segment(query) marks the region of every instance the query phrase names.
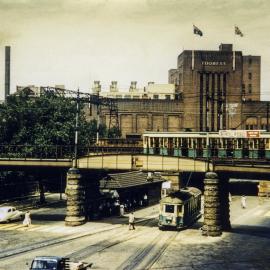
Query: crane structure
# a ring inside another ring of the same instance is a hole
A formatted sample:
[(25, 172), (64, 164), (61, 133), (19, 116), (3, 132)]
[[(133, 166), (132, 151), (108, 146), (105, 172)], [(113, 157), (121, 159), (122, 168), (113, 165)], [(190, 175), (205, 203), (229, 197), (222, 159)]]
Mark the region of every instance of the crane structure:
[[(97, 94), (93, 94), (82, 92), (71, 90), (53, 87), (47, 86), (45, 87), (41, 87), (41, 91), (40, 94), (51, 93), (61, 97), (70, 98), (83, 103), (87, 103), (91, 105), (96, 105), (98, 114), (99, 116), (99, 107), (102, 106), (107, 107), (109, 111), (109, 128), (110, 130), (113, 126), (114, 127), (118, 130), (119, 130), (119, 126), (118, 109), (117, 99), (110, 98), (101, 96)], [(99, 125), (99, 121), (98, 119), (98, 123)]]

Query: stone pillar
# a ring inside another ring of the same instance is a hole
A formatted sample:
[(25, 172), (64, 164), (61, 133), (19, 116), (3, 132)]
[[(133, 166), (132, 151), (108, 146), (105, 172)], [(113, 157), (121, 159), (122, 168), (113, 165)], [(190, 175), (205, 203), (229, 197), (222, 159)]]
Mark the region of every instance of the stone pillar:
[(67, 174), (67, 184), (66, 188), (67, 204), (67, 208), (65, 221), (65, 225), (68, 226), (76, 226), (84, 224), (86, 221), (85, 213), (84, 209), (85, 203), (85, 191), (84, 187), (82, 183), (82, 176), (77, 168), (70, 168)]
[(202, 228), (202, 235), (207, 236), (220, 236), (222, 233), (222, 227), (221, 225), (222, 221), (221, 217), (220, 196), (220, 183), (216, 173), (212, 172), (207, 172), (205, 176), (204, 183), (204, 224)]

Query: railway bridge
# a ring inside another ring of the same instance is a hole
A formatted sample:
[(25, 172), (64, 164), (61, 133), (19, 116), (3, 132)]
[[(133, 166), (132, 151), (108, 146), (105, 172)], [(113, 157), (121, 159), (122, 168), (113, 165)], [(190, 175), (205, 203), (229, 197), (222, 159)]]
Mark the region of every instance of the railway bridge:
[[(140, 153), (123, 151), (119, 148), (114, 151), (108, 152), (100, 151), (77, 158), (77, 165), (78, 169), (91, 170), (95, 169), (108, 170), (121, 170), (125, 171), (132, 170), (171, 172), (205, 172), (209, 171), (235, 173), (254, 173), (258, 174), (258, 178), (262, 174), (270, 173), (269, 160), (257, 159), (220, 158), (213, 158), (209, 159), (205, 158), (196, 158), (150, 154), (146, 154)], [(25, 167), (42, 168), (46, 167), (65, 168), (71, 168), (74, 164), (74, 160), (72, 157), (68, 158), (54, 157), (55, 158), (43, 157), (2, 157), (0, 159), (0, 169), (7, 168)]]
[(67, 207), (66, 226), (75, 226), (83, 224), (86, 221), (84, 212), (85, 196), (84, 188), (82, 184), (82, 176), (79, 170), (121, 170), (125, 171), (136, 170), (140, 170), (150, 172), (159, 172), (164, 173), (173, 172), (181, 176), (181, 173), (188, 172), (193, 172), (206, 173), (205, 184), (205, 199), (208, 200), (208, 214), (208, 224), (204, 224), (204, 233), (208, 235), (220, 235), (222, 229), (230, 229), (229, 201), (228, 200), (228, 181), (230, 176), (236, 176), (245, 175), (244, 178), (249, 178), (248, 175), (256, 176), (257, 179), (265, 179), (265, 175), (270, 175), (270, 170), (269, 161), (265, 159), (257, 159), (221, 158), (202, 158), (173, 156), (144, 153), (139, 149), (128, 152), (128, 149), (112, 148), (109, 151), (88, 149), (88, 154), (79, 157), (76, 161), (77, 168), (73, 168), (75, 163), (73, 157), (64, 158), (59, 156), (54, 158), (44, 157), (2, 157), (0, 159), (0, 169), (23, 168), (64, 168), (68, 170), (66, 191), (67, 195)]

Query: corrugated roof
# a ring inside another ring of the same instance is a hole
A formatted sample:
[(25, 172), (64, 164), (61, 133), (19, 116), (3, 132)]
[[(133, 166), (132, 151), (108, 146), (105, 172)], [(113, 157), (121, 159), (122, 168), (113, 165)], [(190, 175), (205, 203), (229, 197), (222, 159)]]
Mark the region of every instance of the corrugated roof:
[(103, 189), (115, 189), (126, 188), (136, 186), (140, 186), (155, 183), (166, 181), (166, 180), (159, 175), (160, 174), (151, 173), (151, 177), (149, 177), (149, 174), (141, 171), (134, 171), (130, 172), (113, 174), (108, 174), (107, 176), (100, 180), (100, 188)]

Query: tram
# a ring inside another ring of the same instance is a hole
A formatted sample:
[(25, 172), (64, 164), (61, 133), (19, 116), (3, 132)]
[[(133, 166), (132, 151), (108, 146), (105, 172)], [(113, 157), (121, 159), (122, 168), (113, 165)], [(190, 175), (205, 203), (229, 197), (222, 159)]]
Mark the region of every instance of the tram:
[(143, 150), (145, 154), (165, 155), (195, 158), (206, 158), (210, 157), (225, 158), (231, 157), (232, 158), (245, 158), (256, 159), (261, 158), (270, 159), (270, 132), (259, 130), (222, 130), (218, 132), (145, 132), (143, 135)]
[(158, 225), (161, 230), (167, 227), (175, 228), (180, 229), (184, 228), (195, 222), (195, 221), (201, 217), (201, 194), (202, 194), (200, 190), (194, 187), (187, 187), (171, 193), (165, 197), (160, 200), (160, 207), (159, 220)]

